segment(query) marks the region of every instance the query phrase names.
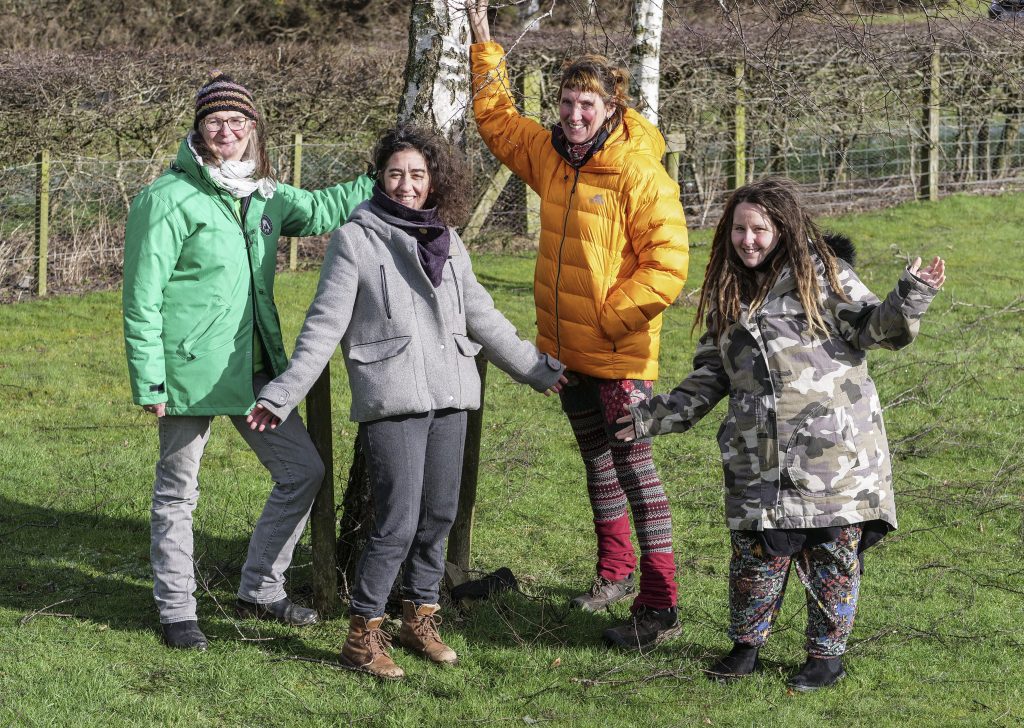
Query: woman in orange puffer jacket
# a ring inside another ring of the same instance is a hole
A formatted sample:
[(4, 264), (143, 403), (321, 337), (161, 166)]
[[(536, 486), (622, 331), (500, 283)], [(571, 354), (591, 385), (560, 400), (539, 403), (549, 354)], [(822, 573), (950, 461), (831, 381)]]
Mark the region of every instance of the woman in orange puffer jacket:
[(615, 421), (633, 403), (650, 398), (657, 373), (662, 311), (676, 299), (685, 282), (688, 263), (687, 231), (678, 187), (660, 164), (666, 143), (657, 129), (627, 104), (627, 73), (599, 56), (586, 55), (567, 65), (560, 84), (560, 123), (549, 129), (517, 112), (511, 95), (503, 48), (490, 38), (486, 0), (466, 0), (474, 43), (471, 47), (475, 115), (481, 135), (494, 155), (533, 188), (541, 199), (541, 233), (534, 283), (539, 349), (565, 362), (569, 380), (560, 397), (583, 456), (598, 543), (597, 573), (590, 591), (573, 599), (573, 605), (594, 612), (633, 593), (636, 562), (626, 504), (632, 511), (640, 549), (640, 585), (628, 623), (604, 631), (605, 643), (638, 650), (678, 632), (671, 516), (665, 493), (652, 462), (649, 439), (625, 443), (614, 438)]

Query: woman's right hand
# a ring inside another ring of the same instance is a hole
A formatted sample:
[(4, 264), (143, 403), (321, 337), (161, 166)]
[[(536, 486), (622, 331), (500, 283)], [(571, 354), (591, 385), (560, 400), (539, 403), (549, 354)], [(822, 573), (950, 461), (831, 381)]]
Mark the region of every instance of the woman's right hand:
[(627, 426), (615, 432), (615, 437), (620, 440), (628, 442), (636, 439), (636, 431), (633, 417), (630, 413), (616, 419), (617, 424), (628, 424)]
[(489, 42), (491, 38), (487, 14), (488, 6), (488, 0), (465, 0), (465, 5), (471, 31), (473, 42), (478, 43)]
[(165, 411), (166, 407), (165, 403), (153, 404), (143, 405), (142, 407), (145, 412), (154, 414), (157, 418), (161, 418), (165, 416)]
[(251, 412), (246, 418), (247, 423), (249, 423), (250, 429), (262, 432), (268, 427), (274, 430), (281, 421), (278, 417), (266, 409), (261, 404), (256, 404)]

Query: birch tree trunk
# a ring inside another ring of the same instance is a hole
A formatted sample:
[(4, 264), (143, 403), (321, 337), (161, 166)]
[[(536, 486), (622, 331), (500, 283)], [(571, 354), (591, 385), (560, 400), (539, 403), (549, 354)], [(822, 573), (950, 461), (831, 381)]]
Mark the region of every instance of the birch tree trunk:
[(463, 0), (416, 0), (413, 4), (410, 18), (409, 49), (405, 73), (405, 89), (399, 104), (398, 122), (413, 121), (438, 129), (455, 145), (462, 146), (466, 122), (466, 111), (470, 101), (469, 44), (469, 26)]
[[(467, 110), (470, 103), (470, 79), (468, 51), (470, 36), (464, 0), (415, 0), (410, 15), (409, 42), (404, 91), (398, 103), (397, 119), (399, 123), (413, 121), (421, 125), (438, 129), (454, 145), (463, 146)], [(366, 459), (357, 437), (353, 445), (353, 458), (340, 516), (340, 534), (336, 549), (338, 568), (346, 585), (352, 585), (360, 556), (368, 541), (374, 518), (374, 506), (370, 491)], [(464, 560), (468, 563), (468, 534), (476, 485), (476, 466), (478, 462), (483, 400), (481, 396), (481, 409), (469, 413), (459, 514), (452, 534), (465, 534)], [(479, 359), (482, 381), (487, 361)]]
[(662, 0), (634, 0), (632, 15), (632, 30), (633, 42), (630, 54), (630, 71), (632, 78), (632, 92), (638, 101), (638, 108), (644, 116), (654, 124), (658, 124), (660, 63), (660, 53), (663, 22), (663, 9)]

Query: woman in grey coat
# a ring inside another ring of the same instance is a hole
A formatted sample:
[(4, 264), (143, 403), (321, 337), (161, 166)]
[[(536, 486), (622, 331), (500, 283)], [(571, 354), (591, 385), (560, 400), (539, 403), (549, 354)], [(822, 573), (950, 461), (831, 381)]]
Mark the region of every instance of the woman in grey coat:
[(456, 513), (466, 426), (466, 411), (480, 407), (481, 383), (473, 356), (480, 352), (515, 379), (547, 394), (561, 390), (563, 366), (520, 337), (475, 278), (466, 249), (450, 225), (464, 214), (467, 198), (462, 183), (468, 176), (459, 168), (448, 145), (437, 133), (408, 125), (384, 133), (373, 150), (377, 181), (372, 195), (333, 236), (326, 255), (316, 296), (309, 310), (288, 369), (262, 389), (249, 420), (253, 428), (273, 427), (288, 416), (319, 376), (340, 340), (352, 395), (351, 419), (357, 422), (367, 461), (375, 507), (375, 525), (359, 563), (351, 601), (349, 634), (340, 656), (343, 664), (390, 680), (405, 675), (389, 656), (390, 637), (381, 629), (387, 597), (402, 565), (403, 622), (399, 642), (436, 663), (453, 664), (458, 658), (437, 633), (438, 592), (444, 565), (443, 546)]

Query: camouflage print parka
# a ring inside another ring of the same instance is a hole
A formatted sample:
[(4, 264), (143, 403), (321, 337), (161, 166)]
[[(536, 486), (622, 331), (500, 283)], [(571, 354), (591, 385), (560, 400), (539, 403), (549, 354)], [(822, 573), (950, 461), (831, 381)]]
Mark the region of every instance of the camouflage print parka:
[(910, 344), (918, 333), (920, 320), (937, 291), (904, 270), (896, 288), (882, 302), (872, 294), (846, 263), (840, 260), (838, 279), (851, 303), (836, 296), (825, 280), (819, 263), (819, 285), (823, 298), (823, 316), (830, 335), (807, 336), (807, 317), (796, 294), (795, 281), (787, 267), (755, 315), (744, 309), (738, 320), (728, 325), (717, 344), (712, 330), (701, 337), (694, 358), (694, 371), (673, 391), (631, 408), (638, 437), (687, 431), (728, 394), (728, 413), (718, 432), (725, 480), (725, 510), (728, 527), (734, 530), (829, 527), (880, 519), (896, 527), (890, 458), (880, 402), (866, 365), (866, 350), (875, 347), (898, 349)]

